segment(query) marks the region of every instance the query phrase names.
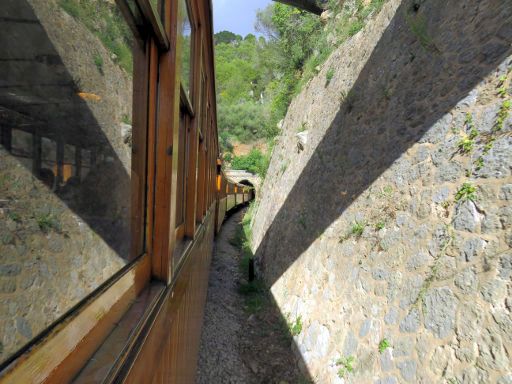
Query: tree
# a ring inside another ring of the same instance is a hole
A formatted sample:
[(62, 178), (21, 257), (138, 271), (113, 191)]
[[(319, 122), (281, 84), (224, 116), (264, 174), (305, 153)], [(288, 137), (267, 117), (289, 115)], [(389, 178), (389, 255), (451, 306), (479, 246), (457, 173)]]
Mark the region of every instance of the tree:
[(214, 35), (214, 41), (216, 45), (221, 43), (228, 44), (236, 43), (242, 40), (242, 36), (232, 33), (234, 32), (226, 31), (222, 31), (217, 33)]

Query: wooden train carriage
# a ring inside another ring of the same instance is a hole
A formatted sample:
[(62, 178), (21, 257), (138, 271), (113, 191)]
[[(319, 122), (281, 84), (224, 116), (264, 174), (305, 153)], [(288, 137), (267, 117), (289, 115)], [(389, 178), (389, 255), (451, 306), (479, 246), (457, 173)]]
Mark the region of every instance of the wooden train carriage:
[(1, 346), (0, 351), (0, 383), (124, 382), (129, 383), (193, 383), (214, 234), (228, 211), (250, 199), (253, 192), (226, 180), (220, 168), (216, 121), (211, 1), (190, 0), (4, 0), (0, 6), (0, 122), (0, 214), (2, 269), (0, 303)]

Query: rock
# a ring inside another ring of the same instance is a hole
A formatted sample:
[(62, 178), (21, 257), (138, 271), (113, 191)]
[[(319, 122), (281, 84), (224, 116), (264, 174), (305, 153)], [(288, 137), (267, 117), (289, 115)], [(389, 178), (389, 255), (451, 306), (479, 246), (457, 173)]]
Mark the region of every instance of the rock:
[(431, 241), (429, 242), (428, 247), (429, 253), (434, 257), (438, 257), (441, 250), (443, 250), (450, 239), (450, 236), (447, 229), (445, 225), (438, 225), (434, 233)]
[(407, 269), (410, 271), (416, 270), (422, 267), (427, 265), (434, 260), (433, 259), (427, 252), (418, 252), (413, 255), (409, 260), (406, 265)]
[(386, 280), (389, 276), (389, 271), (385, 269), (381, 268), (377, 268), (372, 271), (372, 275), (373, 279), (378, 280)]
[(408, 314), (400, 323), (399, 328), (400, 332), (406, 333), (410, 333), (415, 332), (418, 330), (420, 323), (420, 316), (418, 310), (414, 307)]
[(17, 317), (16, 320), (16, 326), (19, 333), (26, 338), (30, 340), (32, 337), (32, 331), (31, 327), (29, 323), (25, 318), (21, 317)]
[(462, 362), (467, 363), (474, 363), (478, 355), (478, 345), (474, 342), (470, 342), (465, 341), (461, 342), (459, 347), (455, 349), (455, 354), (456, 358)]
[(414, 382), (414, 380), (416, 376), (417, 364), (415, 360), (408, 360), (401, 362), (397, 363), (397, 366), (400, 371), (402, 378), (407, 382)]
[(296, 134), (298, 148), (300, 148), (304, 149), (308, 141), (308, 131), (304, 131)]
[(9, 278), (0, 278), (0, 293), (12, 293), (16, 291), (16, 279), (11, 277), (7, 277)]
[(326, 10), (322, 12), (320, 16), (320, 21), (324, 24), (325, 24), (329, 21), (328, 20), (332, 18), (332, 12)]
[(393, 356), (397, 358), (398, 357), (410, 356), (413, 352), (414, 348), (414, 341), (408, 337), (404, 337), (394, 341), (393, 346)]
[(346, 357), (353, 355), (354, 355), (358, 345), (358, 342), (353, 332), (349, 331), (345, 339), (344, 345), (343, 348), (343, 356)]
[(487, 214), (486, 214), (482, 222), (481, 229), (483, 234), (492, 234), (502, 229), (502, 225), (500, 219), (498, 215), (493, 213), (489, 213)]
[(452, 278), (457, 271), (456, 266), (456, 262), (455, 258), (446, 255), (442, 255), (438, 260), (437, 265), (436, 264), (437, 270), (436, 279), (441, 280)]
[(506, 285), (504, 281), (498, 279), (494, 279), (486, 283), (481, 287), (480, 292), (482, 298), (486, 301), (494, 305), (495, 306), (499, 306), (500, 302), (504, 300), (507, 295), (507, 290)]
[(20, 274), (21, 272), (21, 265), (17, 264), (3, 264), (5, 265), (0, 265), (0, 276), (15, 276)]
[(388, 371), (393, 369), (393, 359), (392, 350), (388, 347), (382, 354), (381, 352), (380, 359), (381, 367), (382, 371)]
[(508, 201), (512, 200), (512, 184), (506, 184), (501, 187), (501, 191), (499, 195), (499, 199)]
[(450, 377), (453, 369), (453, 351), (450, 347), (446, 346), (440, 346), (435, 349), (430, 362), (430, 368), (436, 375), (440, 376), (444, 375)]
[(369, 333), (372, 323), (371, 319), (366, 319), (363, 323), (360, 329), (359, 333), (359, 337), (364, 337)]
[(463, 166), (456, 162), (451, 161), (449, 162), (443, 162), (437, 170), (436, 174), (435, 179), (438, 183), (447, 182), (453, 182), (460, 178), (460, 176), (464, 174)]
[(447, 113), (434, 124), (425, 134), (419, 141), (421, 143), (426, 143), (426, 142), (434, 144), (441, 142), (449, 131), (453, 120), (451, 113)]
[(458, 106), (463, 107), (470, 107), (475, 105), (478, 99), (478, 95), (479, 95), (478, 89), (475, 88), (463, 99), (459, 102)]
[(460, 257), (467, 262), (472, 262), (473, 258), (480, 255), (484, 249), (486, 242), (479, 238), (471, 238), (466, 240), (465, 240), (461, 248)]
[(315, 321), (305, 330), (304, 335), (303, 344), (306, 349), (311, 357), (316, 358), (321, 358), (327, 355), (329, 346), (330, 334), (328, 329), (317, 321)]
[(512, 144), (510, 143), (510, 139), (502, 139), (496, 141), (487, 155), (483, 155), (483, 166), (480, 170), (475, 172), (478, 177), (487, 178), (504, 178), (510, 175), (510, 164), (512, 164)]
[(415, 160), (416, 163), (422, 162), (426, 160), (430, 157), (430, 152), (429, 148), (427, 144), (422, 144), (424, 145), (419, 145), (416, 153)]
[(254, 374), (257, 374), (258, 372), (258, 366), (256, 362), (257, 361), (251, 360), (248, 363), (249, 367)]
[(462, 384), (477, 384), (488, 383), (488, 373), (480, 368), (477, 368), (473, 366), (463, 370), (462, 375), (458, 377), (458, 381)]
[(501, 221), (502, 228), (511, 228), (512, 226), (512, 206), (507, 206), (499, 209), (498, 214), (499, 212), (500, 223)]
[(446, 287), (441, 288), (436, 288), (428, 292), (424, 299), (425, 307), (424, 325), (428, 329), (438, 338), (444, 338), (451, 334), (455, 326), (455, 314), (458, 302), (450, 288)]
[(433, 202), (438, 203), (438, 204), (443, 202), (447, 200), (449, 198), (450, 194), (450, 190), (448, 187), (444, 186), (445, 187), (442, 187), (434, 193), (432, 198)]
[(394, 376), (388, 376), (388, 377), (380, 379), (379, 378), (376, 382), (375, 380), (375, 384), (398, 384), (398, 381), (396, 377)]
[(398, 320), (399, 312), (397, 308), (395, 307), (391, 307), (391, 308), (387, 314), (385, 315), (384, 320), (387, 325), (392, 325), (397, 324)]
[(485, 329), (478, 344), (479, 348), (479, 356), (477, 360), (477, 366), (487, 369), (496, 370), (506, 370), (509, 365), (509, 361), (503, 345), (501, 337), (493, 332)]
[(471, 305), (469, 304), (462, 306), (457, 317), (456, 332), (458, 340), (474, 341), (480, 331), (483, 322), (484, 314), (484, 309), (477, 303)]
[(508, 374), (498, 379), (497, 384), (512, 384), (512, 374)]
[(478, 279), (475, 271), (471, 268), (467, 268), (455, 276), (454, 284), (466, 294), (475, 291), (478, 283)]
[(512, 278), (512, 252), (503, 255), (500, 259), (499, 265), (498, 268), (499, 273), (499, 277), (506, 281), (510, 281)]
[(478, 211), (474, 202), (468, 200), (466, 201), (457, 203), (455, 210), (454, 216), (453, 223), (454, 228), (458, 230), (463, 230), (471, 232), (475, 232), (477, 229), (481, 220), (481, 215)]

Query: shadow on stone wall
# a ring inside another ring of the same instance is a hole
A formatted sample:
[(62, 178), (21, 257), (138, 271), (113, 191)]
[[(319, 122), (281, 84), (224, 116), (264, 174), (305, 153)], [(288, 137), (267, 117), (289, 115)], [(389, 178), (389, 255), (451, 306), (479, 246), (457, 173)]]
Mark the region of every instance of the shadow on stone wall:
[[(97, 234), (122, 258), (130, 259), (130, 176), (125, 169), (130, 169), (129, 154), (131, 150), (123, 149), (129, 155), (122, 161), (111, 144), (113, 136), (122, 142), (120, 121), (116, 121), (110, 105), (93, 91), (100, 77), (89, 78), (87, 67), (97, 70), (89, 54), (84, 51), (82, 69), (74, 68), (74, 72), (84, 74), (82, 79), (71, 75), (47, 33), (45, 28), (28, 2), (24, 0), (4, 3), (0, 10), (0, 21), (2, 28), (0, 39), (0, 110), (1, 147), (4, 167), (0, 167), (3, 182), (0, 186), (1, 199), (12, 201), (39, 202), (32, 213), (39, 226), (66, 232), (57, 218), (61, 210), (44, 196), (55, 195)], [(14, 174), (8, 165), (21, 164), (47, 187), (43, 189), (35, 184), (32, 188), (30, 179)], [(72, 35), (66, 40), (66, 36), (59, 36), (60, 41), (79, 49), (84, 47), (75, 47), (77, 35)], [(13, 218), (20, 215), (11, 207), (6, 206)], [(103, 72), (98, 61), (98, 71)], [(25, 227), (20, 233), (27, 232)]]
[(472, 0), (463, 2), (425, 1), (403, 1), (362, 70), (352, 89), (341, 103), (339, 111), (268, 229), (255, 253), (268, 282), (271, 286), (329, 226), (386, 170), (415, 143), (435, 140), (440, 128), (436, 123), (470, 92), (484, 77), (493, 71), (512, 51), (510, 44), (512, 37), (512, 7), (510, 3), (497, 0)]

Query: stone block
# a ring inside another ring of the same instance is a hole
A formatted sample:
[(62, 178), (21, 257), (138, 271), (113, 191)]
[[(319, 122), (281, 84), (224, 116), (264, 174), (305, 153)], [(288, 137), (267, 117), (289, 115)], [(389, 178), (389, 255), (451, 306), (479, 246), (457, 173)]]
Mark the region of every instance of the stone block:
[(451, 289), (446, 287), (432, 289), (428, 292), (424, 301), (425, 307), (424, 326), (428, 329), (438, 338), (444, 338), (448, 336), (453, 332), (455, 325), (455, 315), (458, 302)]

